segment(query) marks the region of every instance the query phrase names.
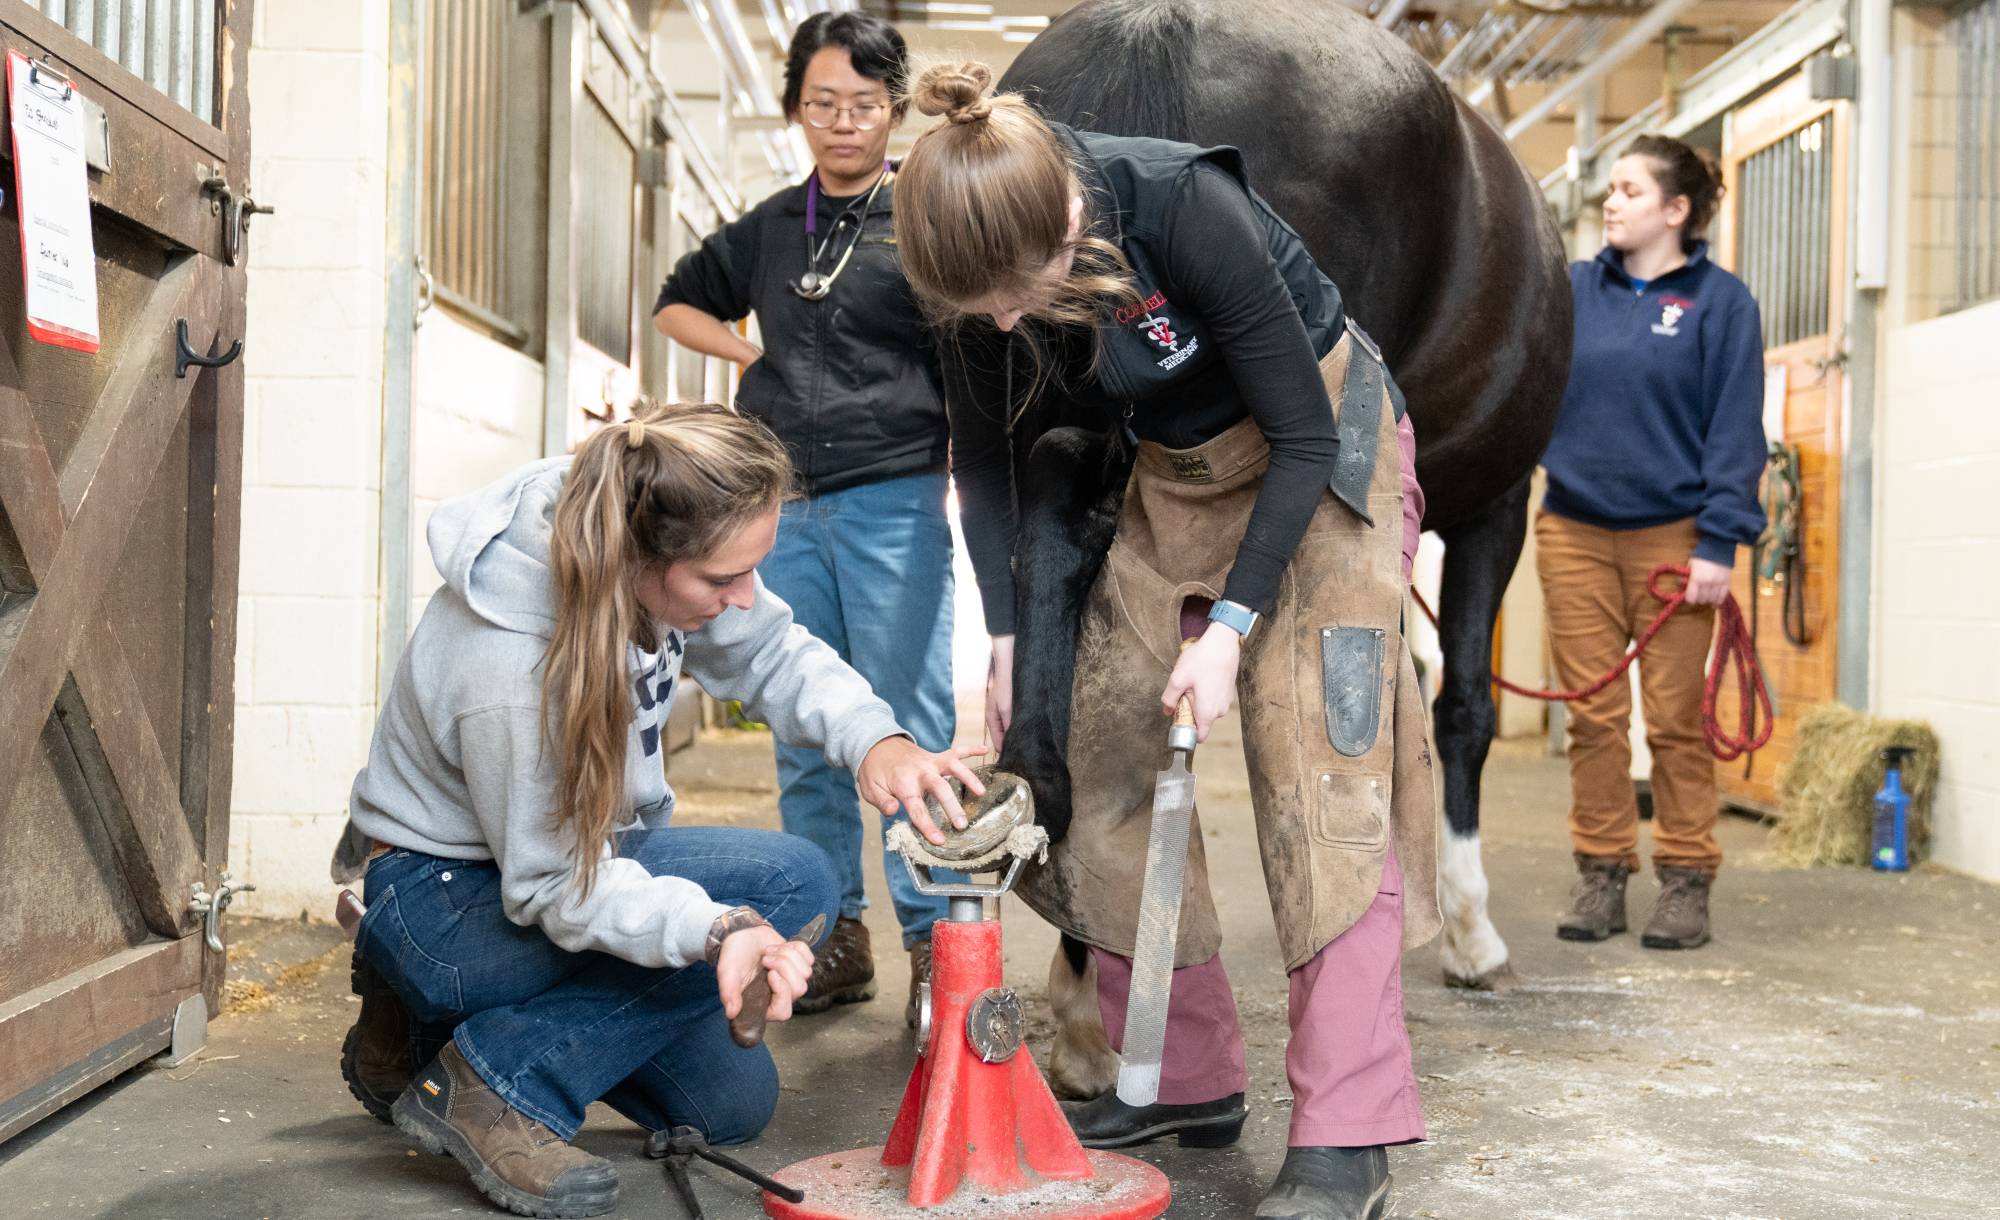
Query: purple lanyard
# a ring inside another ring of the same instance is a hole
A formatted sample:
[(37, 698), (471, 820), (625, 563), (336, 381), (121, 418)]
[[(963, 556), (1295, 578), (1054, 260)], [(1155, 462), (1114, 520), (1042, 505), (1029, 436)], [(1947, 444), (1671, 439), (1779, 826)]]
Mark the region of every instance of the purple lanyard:
[[(816, 234), (817, 206), (819, 195), (817, 168), (809, 177), (807, 185), (807, 212), (806, 233), (811, 236)], [(889, 173), (890, 161), (886, 159), (883, 163), (883, 174)]]

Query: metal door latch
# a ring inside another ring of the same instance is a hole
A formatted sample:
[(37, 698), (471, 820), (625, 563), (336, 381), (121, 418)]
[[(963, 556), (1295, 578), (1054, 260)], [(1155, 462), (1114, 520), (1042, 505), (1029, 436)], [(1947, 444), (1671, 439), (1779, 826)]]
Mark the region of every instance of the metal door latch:
[(220, 875), (218, 888), (214, 894), (207, 892), (204, 882), (196, 882), (190, 887), (191, 895), (187, 910), (190, 914), (205, 915), (205, 941), (210, 950), (219, 953), (226, 951), (219, 934), (221, 914), (237, 893), (254, 890), (256, 886), (250, 883), (234, 883), (229, 872), (224, 870)]
[(259, 205), (247, 194), (241, 197), (234, 195), (225, 177), (217, 173), (208, 173), (205, 166), (201, 168), (200, 192), (210, 200), (211, 214), (223, 216), (223, 242), (224, 262), (233, 266), (239, 262), (241, 250), (251, 219), (258, 214), (274, 214), (276, 210), (273, 206)]

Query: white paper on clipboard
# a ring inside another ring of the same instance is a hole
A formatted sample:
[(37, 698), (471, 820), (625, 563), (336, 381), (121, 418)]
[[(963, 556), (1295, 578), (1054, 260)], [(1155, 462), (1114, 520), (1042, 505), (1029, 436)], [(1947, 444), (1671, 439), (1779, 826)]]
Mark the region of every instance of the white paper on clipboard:
[(1764, 384), (1763, 427), (1767, 439), (1783, 444), (1785, 440), (1786, 401), (1788, 394), (1788, 365), (1782, 361), (1766, 368)]
[(94, 253), (84, 141), (84, 102), (71, 81), (11, 50), (6, 59), (27, 317), (32, 338), (90, 353), (98, 352), (100, 336)]

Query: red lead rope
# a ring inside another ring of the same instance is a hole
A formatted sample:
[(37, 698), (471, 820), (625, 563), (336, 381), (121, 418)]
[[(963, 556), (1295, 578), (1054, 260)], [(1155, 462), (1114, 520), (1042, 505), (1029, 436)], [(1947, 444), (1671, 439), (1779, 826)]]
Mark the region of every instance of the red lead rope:
[[(1712, 664), (1705, 677), (1703, 700), (1703, 731), (1711, 752), (1721, 761), (1732, 761), (1765, 745), (1771, 736), (1774, 718), (1770, 696), (1741, 611), (1732, 593), (1718, 607), (1718, 636)], [(1574, 691), (1545, 691), (1526, 689), (1493, 673), (1491, 681), (1509, 692), (1538, 700), (1571, 702), (1589, 698), (1621, 678), (1672, 614), (1684, 603), (1689, 568), (1678, 565), (1659, 565), (1649, 573), (1648, 591), (1664, 605), (1616, 666), (1588, 686)], [(1753, 712), (1739, 727), (1735, 736), (1725, 735), (1718, 720), (1717, 703), (1724, 668), (1735, 668), (1740, 706)], [(1679, 576), (1682, 586), (1671, 593), (1662, 593), (1657, 582), (1667, 573)], [(1435, 628), (1438, 624), (1437, 617), (1413, 585), (1410, 594)], [(1752, 740), (1749, 726), (1755, 725), (1757, 708), (1761, 710), (1763, 725)]]

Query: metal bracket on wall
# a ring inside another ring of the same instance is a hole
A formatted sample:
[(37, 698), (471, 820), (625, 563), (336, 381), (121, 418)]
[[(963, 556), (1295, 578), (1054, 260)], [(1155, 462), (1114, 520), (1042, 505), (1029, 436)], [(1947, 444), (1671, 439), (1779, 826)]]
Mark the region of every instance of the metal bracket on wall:
[(168, 1068), (177, 1068), (206, 1047), (208, 1012), (204, 996), (198, 992), (179, 1003), (175, 1010), (170, 1048), (155, 1059), (157, 1063)]

